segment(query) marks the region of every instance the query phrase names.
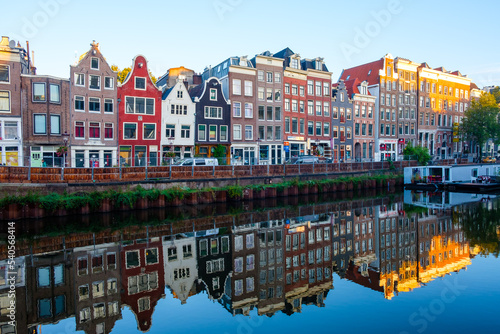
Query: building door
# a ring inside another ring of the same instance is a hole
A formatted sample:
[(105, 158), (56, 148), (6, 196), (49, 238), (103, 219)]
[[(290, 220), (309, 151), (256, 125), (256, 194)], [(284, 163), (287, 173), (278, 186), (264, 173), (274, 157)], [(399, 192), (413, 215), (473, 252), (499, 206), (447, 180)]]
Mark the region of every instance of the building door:
[(34, 167), (42, 167), (42, 160), (41, 151), (40, 147), (32, 147), (31, 150), (31, 166)]
[(361, 162), (361, 145), (360, 143), (356, 143), (355, 146), (355, 160), (359, 162), (360, 160)]

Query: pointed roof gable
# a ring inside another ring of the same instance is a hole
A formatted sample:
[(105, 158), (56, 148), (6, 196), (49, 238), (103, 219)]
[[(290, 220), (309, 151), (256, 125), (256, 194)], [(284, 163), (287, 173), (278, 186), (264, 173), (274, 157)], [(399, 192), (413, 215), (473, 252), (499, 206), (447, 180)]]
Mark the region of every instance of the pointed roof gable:
[(367, 81), (369, 86), (379, 84), (379, 71), (384, 68), (384, 58), (379, 59), (379, 60), (354, 67), (348, 69), (344, 69), (341, 75), (340, 79), (346, 81), (354, 79), (358, 79), (360, 82)]

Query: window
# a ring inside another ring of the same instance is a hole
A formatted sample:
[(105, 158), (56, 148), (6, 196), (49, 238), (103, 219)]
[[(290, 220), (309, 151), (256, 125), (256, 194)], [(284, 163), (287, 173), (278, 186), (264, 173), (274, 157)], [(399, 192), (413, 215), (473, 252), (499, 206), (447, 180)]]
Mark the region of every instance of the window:
[[(5, 127), (4, 132), (5, 130), (5, 137), (2, 139), (14, 139), (14, 140), (18, 137), (18, 122), (14, 121), (5, 121), (4, 125)], [(1, 123), (0, 125), (0, 134), (1, 132)], [(0, 281), (1, 283), (1, 279)]]
[(173, 124), (166, 124), (166, 138), (174, 138), (175, 136), (175, 125)]
[(245, 139), (248, 140), (252, 140), (253, 138), (253, 126), (249, 125), (245, 125)]
[(10, 92), (6, 91), (0, 91), (0, 112), (10, 112)]
[(326, 122), (324, 123), (323, 124), (323, 135), (329, 137), (330, 135), (330, 124)]
[(316, 101), (316, 116), (321, 116), (322, 114), (322, 103), (320, 101)]
[(100, 100), (99, 98), (95, 98), (89, 97), (89, 112), (100, 112)]
[(220, 128), (220, 141), (227, 141), (228, 139), (228, 126), (226, 125), (221, 125)]
[(85, 106), (84, 108), (85, 102), (85, 98), (82, 96), (75, 96), (75, 111), (84, 112), (85, 110)]
[(325, 96), (329, 96), (330, 94), (330, 90), (329, 83), (325, 82), (324, 84), (323, 82), (323, 95)]
[(55, 84), (50, 84), (49, 86), (50, 94), (49, 101), (52, 103), (59, 103), (61, 102), (60, 95), (60, 86)]
[(276, 89), (274, 95), (275, 93), (274, 98), (274, 100), (277, 102), (281, 101), (281, 91), (280, 89)]
[(114, 79), (111, 77), (105, 77), (105, 81), (104, 85), (105, 89), (113, 89), (114, 87)]
[(312, 121), (308, 121), (308, 135), (312, 136), (313, 134), (314, 136), (314, 122)]
[(321, 136), (322, 134), (322, 123), (320, 122), (316, 122), (316, 134), (317, 136)]
[(95, 69), (98, 70), (99, 68), (99, 59), (94, 57), (92, 57), (91, 60), (91, 69)]
[[(204, 125), (200, 124), (199, 126), (198, 124), (198, 140), (201, 141), (206, 141), (206, 125)], [(168, 129), (167, 130), (168, 132)]]
[(109, 113), (113, 113), (113, 104), (114, 104), (112, 99), (104, 99), (104, 112)]
[(277, 72), (275, 72), (275, 83), (281, 83), (281, 73)]
[(105, 131), (105, 139), (113, 139), (113, 123), (105, 123), (104, 127)]
[(143, 139), (146, 140), (152, 140), (156, 139), (156, 124), (143, 124)]
[(190, 126), (188, 125), (181, 125), (181, 138), (190, 138)]
[(205, 118), (216, 119), (222, 119), (222, 107), (210, 107), (206, 106), (204, 112), (204, 116)]
[(124, 133), (123, 138), (126, 139), (137, 139), (136, 133), (137, 129), (137, 124), (133, 123), (124, 123)]
[(95, 90), (100, 90), (100, 76), (93, 75), (89, 75), (89, 88)]
[(38, 287), (49, 287), (51, 283), (50, 284), (51, 278), (50, 271), (50, 267), (38, 267), (37, 270), (38, 277), (37, 278)]
[(264, 81), (264, 71), (260, 70), (258, 72), (258, 81)]
[(5, 83), (9, 83), (10, 81), (10, 77), (9, 73), (10, 67), (7, 65), (0, 65), (0, 82)]
[[(130, 97), (126, 97), (125, 113), (145, 114), (152, 115), (154, 114), (154, 105), (155, 103), (154, 99), (150, 98)], [(187, 106), (177, 105), (171, 104), (171, 114), (182, 114), (187, 115)]]
[(316, 96), (321, 96), (322, 94), (321, 95), (322, 91), (322, 86), (321, 82), (317, 82), (315, 83), (316, 91)]
[(253, 104), (251, 103), (245, 103), (245, 118), (253, 118)]
[(232, 88), (233, 92), (231, 92), (235, 95), (241, 95), (241, 80), (237, 79), (233, 79), (233, 83)]
[(34, 134), (46, 134), (46, 115), (42, 114), (34, 114)]
[(145, 90), (146, 88), (146, 79), (141, 77), (135, 77), (135, 89)]
[[(281, 126), (276, 126), (275, 129), (275, 140), (280, 141), (281, 139)], [(302, 131), (301, 133), (303, 133), (303, 119), (301, 119), (302, 125), (301, 130), (302, 128), (301, 132)]]
[(285, 131), (286, 133), (290, 133), (290, 119), (289, 117), (285, 117)]
[(46, 101), (46, 94), (45, 87), (45, 83), (33, 83), (33, 101), (36, 102), (42, 102)]
[(100, 123), (96, 122), (90, 122), (89, 125), (89, 138), (98, 139), (100, 138)]
[(233, 116), (236, 117), (241, 117), (241, 103), (239, 102), (234, 102), (233, 105)]
[(314, 102), (310, 100), (308, 102), (308, 115), (314, 115)]
[(273, 81), (273, 73), (271, 72), (267, 72), (266, 75), (266, 80), (268, 83), (272, 83)]
[(217, 90), (215, 89), (210, 89), (210, 100), (212, 101), (216, 101), (217, 99)]
[(209, 140), (212, 141), (217, 141), (217, 125), (210, 125), (209, 128)]
[(290, 94), (290, 86), (287, 82), (285, 85), (285, 94)]
[(269, 102), (273, 102), (273, 89), (269, 89), (269, 87), (266, 91), (266, 100)]
[(245, 96), (253, 96), (253, 82), (251, 81), (246, 81), (244, 82), (245, 86)]
[(233, 139), (237, 140), (241, 140), (242, 139), (241, 126), (242, 125), (233, 125)]
[(314, 85), (313, 81), (309, 80), (307, 82), (307, 91), (308, 95), (314, 95)]
[(75, 138), (85, 138), (85, 131), (84, 122), (78, 121), (76, 122), (75, 123)]
[[(50, 115), (50, 123), (51, 121), (50, 128), (50, 133), (53, 134), (61, 134), (60, 123), (60, 115)], [(7, 121), (6, 123), (6, 128), (7, 126)]]
[(85, 75), (81, 73), (75, 73), (75, 86), (85, 86)]

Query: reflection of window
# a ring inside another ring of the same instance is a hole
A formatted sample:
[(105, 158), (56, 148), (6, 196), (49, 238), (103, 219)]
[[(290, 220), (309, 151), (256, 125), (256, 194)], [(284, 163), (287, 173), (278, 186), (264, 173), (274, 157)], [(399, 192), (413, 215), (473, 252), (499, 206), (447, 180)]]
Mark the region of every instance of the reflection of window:
[(104, 282), (102, 281), (98, 282), (93, 282), (92, 285), (92, 294), (93, 298), (104, 296)]
[(192, 253), (192, 245), (188, 244), (189, 245), (183, 245), (183, 257), (184, 259), (191, 258), (193, 254)]
[(175, 246), (173, 247), (168, 248), (167, 252), (168, 256), (168, 261), (172, 261), (177, 260), (177, 249)]
[(90, 312), (90, 308), (85, 308), (80, 311), (80, 323), (84, 322), (89, 321), (91, 317)]
[(235, 281), (235, 296), (239, 296), (243, 294), (243, 280), (240, 279)]
[(203, 257), (208, 255), (208, 241), (206, 240), (200, 240), (200, 257)]
[(108, 294), (112, 294), (117, 292), (117, 280), (115, 279), (111, 279), (107, 281), (107, 284)]
[(126, 266), (127, 270), (129, 268), (137, 267), (140, 265), (139, 252), (140, 251), (129, 251), (127, 252), (126, 253)]
[(55, 285), (59, 285), (64, 283), (64, 267), (61, 263), (60, 265), (54, 266), (53, 272), (54, 274), (54, 283)]
[(98, 318), (105, 317), (105, 305), (104, 303), (100, 303), (98, 304), (94, 304), (94, 318)]
[(156, 248), (146, 249), (146, 264), (148, 265), (158, 263), (158, 249)]
[(242, 257), (237, 257), (239, 258), (236, 258), (234, 263), (235, 265), (235, 269), (234, 267), (235, 273), (242, 273), (243, 271), (243, 259)]
[(50, 286), (50, 267), (41, 267), (43, 268), (38, 268), (38, 287), (46, 287)]
[(246, 256), (246, 269), (247, 271), (252, 270), (255, 268), (255, 256), (253, 254)]
[(51, 299), (47, 298), (48, 299), (42, 299), (38, 301), (38, 305), (39, 315), (40, 318), (50, 317), (52, 316), (51, 303)]

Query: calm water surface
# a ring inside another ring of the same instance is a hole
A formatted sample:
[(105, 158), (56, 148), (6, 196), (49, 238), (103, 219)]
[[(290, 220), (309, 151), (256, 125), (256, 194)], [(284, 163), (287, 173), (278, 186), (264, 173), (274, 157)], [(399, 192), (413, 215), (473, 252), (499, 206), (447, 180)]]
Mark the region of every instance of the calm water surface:
[[(441, 333), (498, 332), (500, 321), (498, 314), (500, 264), (499, 259), (500, 217), (498, 198), (463, 194), (406, 192), (385, 197), (342, 199), (332, 202), (311, 198), (270, 204), (274, 206), (263, 210), (264, 203), (246, 203), (234, 207), (186, 209), (142, 212), (73, 219), (17, 223), (17, 247), (16, 330), (7, 324), (8, 287), (4, 275), (0, 281), (0, 299), (2, 303), (1, 333), (140, 333), (261, 333), (304, 332)], [(3, 273), (8, 269), (2, 261)], [(35, 232), (39, 236), (26, 238)]]

